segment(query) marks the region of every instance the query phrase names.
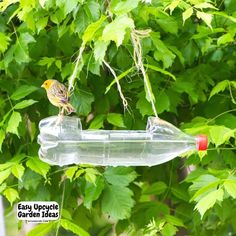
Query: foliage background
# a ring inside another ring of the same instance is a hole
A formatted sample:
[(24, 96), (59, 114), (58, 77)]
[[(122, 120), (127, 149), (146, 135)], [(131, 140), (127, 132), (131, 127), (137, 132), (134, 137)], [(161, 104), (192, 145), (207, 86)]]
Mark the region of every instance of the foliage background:
[[(55, 200), (62, 205), (62, 218), (58, 221), (36, 226), (28, 235), (65, 235), (71, 233), (78, 235), (169, 235), (183, 234), (194, 235), (227, 235), (236, 233), (235, 205), (236, 189), (235, 169), (236, 165), (235, 144), (236, 117), (235, 112), (236, 66), (235, 38), (236, 28), (236, 2), (232, 0), (167, 0), (144, 2), (138, 0), (110, 1), (88, 0), (5, 0), (0, 3), (0, 112), (1, 116), (0, 125), (0, 191), (6, 201), (6, 215), (14, 209), (14, 204), (21, 200)], [(37, 142), (38, 122), (47, 116), (57, 114), (58, 110), (48, 103), (45, 93), (40, 87), (43, 81), (53, 78), (75, 86), (71, 100), (83, 122), (83, 128), (126, 129), (145, 129), (147, 117), (153, 115), (152, 102), (156, 108), (158, 115), (190, 134), (205, 133), (209, 138), (210, 144), (208, 153), (189, 154), (187, 159), (178, 158), (160, 166), (130, 168), (118, 167), (114, 168), (95, 167), (83, 165), (59, 168), (42, 162), (37, 157), (38, 146)], [(125, 111), (112, 71), (118, 76), (122, 93), (129, 104)], [(193, 165), (197, 167), (186, 177), (186, 170)], [(17, 226), (21, 229), (21, 221)]]

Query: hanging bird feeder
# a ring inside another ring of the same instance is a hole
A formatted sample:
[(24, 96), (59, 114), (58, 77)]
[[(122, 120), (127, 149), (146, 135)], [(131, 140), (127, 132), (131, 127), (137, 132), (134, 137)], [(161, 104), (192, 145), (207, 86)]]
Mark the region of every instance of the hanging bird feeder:
[(186, 152), (194, 150), (198, 151), (207, 149), (207, 137), (203, 135), (194, 137), (184, 133), (171, 124), (156, 117), (148, 117), (146, 130), (82, 130), (80, 119), (76, 117), (71, 117), (65, 116), (58, 122), (58, 116), (53, 116), (41, 120), (39, 124), (40, 133), (38, 137), (38, 143), (40, 144), (39, 155), (40, 159), (52, 165), (58, 165), (60, 166), (72, 164), (88, 164), (106, 166), (152, 166), (164, 163)]

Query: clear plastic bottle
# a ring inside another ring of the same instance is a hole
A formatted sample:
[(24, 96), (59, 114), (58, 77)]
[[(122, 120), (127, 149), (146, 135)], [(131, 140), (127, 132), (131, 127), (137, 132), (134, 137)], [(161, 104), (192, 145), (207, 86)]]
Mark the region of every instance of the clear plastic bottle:
[(40, 159), (50, 164), (61, 166), (71, 164), (87, 164), (107, 166), (151, 166), (160, 164), (168, 161), (187, 151), (194, 150), (207, 150), (207, 137), (203, 135), (195, 137), (186, 134), (171, 124), (165, 121), (155, 117), (149, 117), (146, 130), (82, 130), (80, 119), (76, 117), (71, 117), (65, 116), (60, 119), (56, 116), (52, 116), (41, 120), (39, 124), (40, 133), (38, 137), (38, 142), (41, 146), (39, 150), (39, 155)]

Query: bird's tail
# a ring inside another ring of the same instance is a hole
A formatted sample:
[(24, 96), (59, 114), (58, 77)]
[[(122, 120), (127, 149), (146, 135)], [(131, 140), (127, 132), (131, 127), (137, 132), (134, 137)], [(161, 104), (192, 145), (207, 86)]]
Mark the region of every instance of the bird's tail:
[(68, 114), (70, 114), (77, 111), (76, 110), (69, 102), (67, 105), (66, 103), (65, 109)]

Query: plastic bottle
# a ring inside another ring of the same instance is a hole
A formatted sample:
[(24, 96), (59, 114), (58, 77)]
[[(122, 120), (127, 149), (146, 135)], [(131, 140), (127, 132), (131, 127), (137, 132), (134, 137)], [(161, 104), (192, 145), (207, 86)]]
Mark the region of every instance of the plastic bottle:
[(41, 120), (39, 124), (40, 133), (38, 137), (38, 142), (41, 146), (39, 152), (40, 159), (50, 164), (61, 166), (71, 164), (87, 164), (107, 166), (152, 166), (166, 162), (185, 152), (192, 150), (207, 150), (207, 137), (203, 135), (195, 137), (186, 134), (171, 124), (165, 121), (155, 117), (149, 117), (146, 130), (82, 130), (80, 119), (76, 117), (70, 117), (66, 116), (59, 119), (56, 115)]

